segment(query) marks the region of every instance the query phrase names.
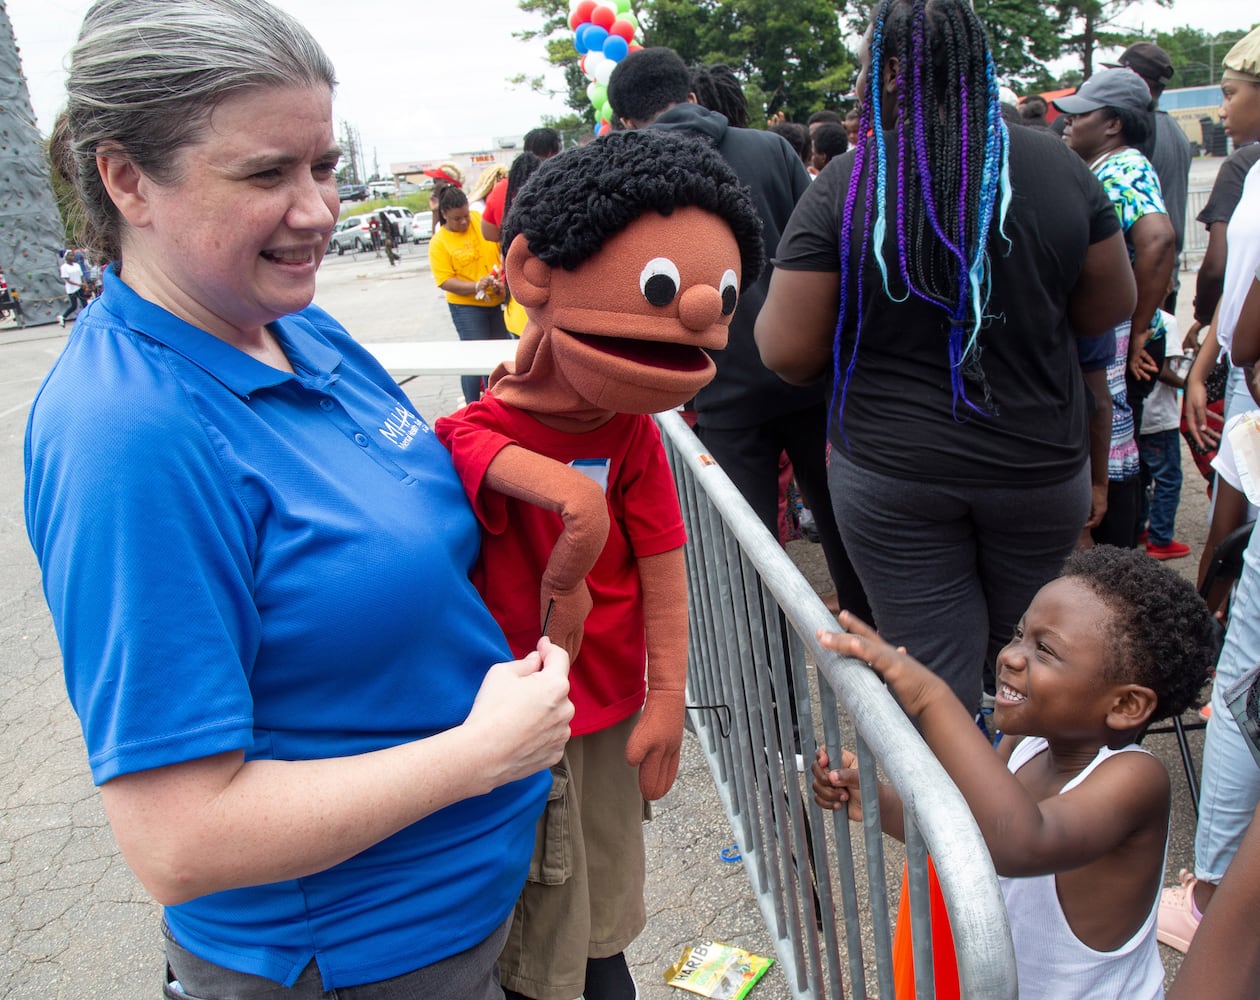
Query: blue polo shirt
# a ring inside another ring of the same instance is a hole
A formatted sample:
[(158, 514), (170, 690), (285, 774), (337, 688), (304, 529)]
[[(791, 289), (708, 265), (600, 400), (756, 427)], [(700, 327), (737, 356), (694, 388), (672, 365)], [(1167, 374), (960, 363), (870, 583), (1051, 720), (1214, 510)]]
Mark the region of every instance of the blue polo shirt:
[[(68, 692), (82, 726), (94, 780), (99, 784), (120, 775), (239, 749), (250, 759), (319, 759), (366, 752), (429, 736), (462, 723), (490, 664), (510, 658), (507, 643), (467, 578), (479, 548), (478, 528), (448, 455), (386, 372), (325, 313), (314, 306), (271, 325), (296, 373), (268, 367), (133, 293), (112, 268), (104, 274), (104, 293), (84, 310), (34, 403), (26, 435), (26, 520), (61, 646)], [(184, 947), (209, 961), (291, 985), (314, 956), (327, 989), (388, 979), (458, 953), (484, 940), (506, 919), (522, 886), (550, 776), (545, 772), (438, 812), (336, 867), (306, 878), (213, 894), (165, 910), (172, 933)]]

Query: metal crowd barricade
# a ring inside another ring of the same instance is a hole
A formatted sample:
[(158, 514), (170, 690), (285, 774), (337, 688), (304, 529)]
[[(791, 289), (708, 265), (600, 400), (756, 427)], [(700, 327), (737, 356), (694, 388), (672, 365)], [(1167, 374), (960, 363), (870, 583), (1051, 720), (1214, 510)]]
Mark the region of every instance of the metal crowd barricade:
[(1207, 248), (1208, 234), (1203, 224), (1197, 221), (1197, 216), (1206, 205), (1211, 192), (1211, 187), (1193, 187), (1188, 190), (1183, 245), (1181, 259), (1181, 269), (1190, 270), (1197, 266)]
[[(677, 413), (658, 416), (690, 536), (686, 549), (690, 595), (689, 719), (700, 740), (788, 984), (796, 998), (894, 997), (889, 887), (877, 803), (866, 796), (861, 838), (853, 838), (844, 814), (826, 813), (811, 798), (808, 773), (797, 772), (797, 745), (808, 767), (817, 744), (818, 727), (834, 761), (841, 746), (857, 751), (864, 790), (876, 788), (878, 768), (904, 801), (916, 970), (932, 968), (926, 857), (931, 853), (952, 925), (962, 997), (1000, 1000), (1018, 995), (1009, 924), (987, 849), (961, 795), (873, 672), (820, 646), (815, 630), (838, 627), (812, 588)], [(935, 996), (930, 974), (916, 976), (916, 998)]]

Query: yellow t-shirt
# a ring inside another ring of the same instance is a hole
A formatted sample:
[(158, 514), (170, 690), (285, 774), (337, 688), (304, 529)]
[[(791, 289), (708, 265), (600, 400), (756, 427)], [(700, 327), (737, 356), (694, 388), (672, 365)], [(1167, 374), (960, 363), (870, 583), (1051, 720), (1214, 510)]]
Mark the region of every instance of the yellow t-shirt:
[[(498, 244), (483, 239), (480, 230), (480, 213), (471, 211), (469, 228), (461, 233), (455, 233), (442, 226), (431, 238), (429, 248), (430, 267), (435, 282), (439, 287), (452, 277), (475, 282), (488, 274), (501, 262)], [(504, 297), (487, 289), (485, 298), (479, 300), (473, 295), (460, 295), (447, 291), (446, 298), (449, 303), (468, 305), (499, 307)]]

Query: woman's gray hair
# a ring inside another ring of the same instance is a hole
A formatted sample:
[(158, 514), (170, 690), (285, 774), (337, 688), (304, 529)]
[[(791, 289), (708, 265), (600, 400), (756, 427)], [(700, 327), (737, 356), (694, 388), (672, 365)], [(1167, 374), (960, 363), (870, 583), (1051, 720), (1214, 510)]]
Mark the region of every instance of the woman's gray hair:
[(84, 215), (82, 242), (92, 247), (96, 259), (111, 260), (120, 256), (122, 222), (102, 183), (95, 160), (98, 149), (116, 149), (160, 184), (177, 181), (177, 156), (182, 148), (199, 140), (214, 108), (229, 95), (253, 87), (326, 85), (331, 89), (336, 83), (332, 63), (310, 33), (292, 17), (263, 0), (98, 0), (86, 15), (70, 59), (67, 106), (55, 128), (51, 143), (54, 168), (75, 186)]

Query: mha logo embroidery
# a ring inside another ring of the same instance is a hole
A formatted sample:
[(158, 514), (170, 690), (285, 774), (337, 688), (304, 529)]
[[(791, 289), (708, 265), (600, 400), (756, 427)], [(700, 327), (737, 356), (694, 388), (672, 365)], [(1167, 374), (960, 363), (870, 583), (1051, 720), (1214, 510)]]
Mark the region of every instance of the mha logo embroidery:
[(429, 429), (422, 419), (399, 403), (385, 420), (379, 431), (385, 439), (401, 449), (409, 448), (418, 432), (423, 431), (428, 433)]

